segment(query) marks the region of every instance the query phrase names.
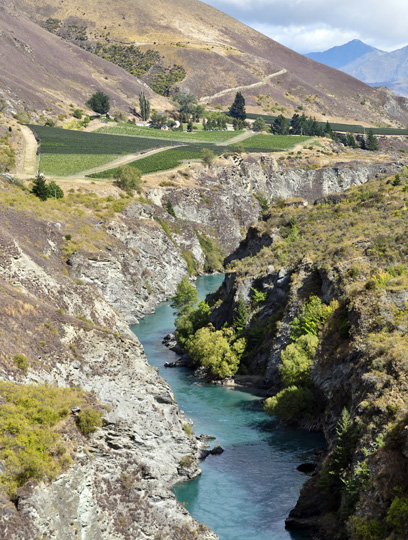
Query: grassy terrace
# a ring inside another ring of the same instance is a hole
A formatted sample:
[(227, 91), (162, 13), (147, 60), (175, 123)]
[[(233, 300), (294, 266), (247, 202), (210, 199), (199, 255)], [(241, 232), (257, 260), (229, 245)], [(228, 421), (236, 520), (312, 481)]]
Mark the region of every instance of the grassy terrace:
[(122, 123), (115, 125), (108, 125), (98, 130), (98, 133), (108, 134), (123, 135), (138, 137), (155, 138), (186, 142), (204, 141), (209, 142), (224, 142), (242, 133), (242, 130), (233, 132), (229, 131), (210, 131), (198, 130), (190, 133), (179, 131), (167, 131), (145, 127), (141, 127), (126, 123)]
[(298, 136), (294, 135), (290, 136), (284, 135), (277, 135), (259, 134), (240, 142), (246, 151), (270, 151), (287, 150), (300, 143), (307, 141), (311, 137), (305, 136)]
[[(181, 165), (184, 160), (201, 159), (201, 153), (202, 147), (197, 145), (198, 146), (186, 146), (179, 148), (171, 149), (134, 161), (130, 165), (140, 170), (144, 174), (172, 169)], [(89, 177), (96, 178), (112, 178), (117, 170), (116, 168), (89, 175)], [(212, 148), (214, 152), (219, 154), (223, 152), (225, 148), (219, 147)]]
[(29, 125), (40, 142), (40, 172), (51, 175), (68, 175), (110, 162), (118, 156), (146, 151), (164, 146), (177, 145), (177, 141), (154, 139), (150, 138), (121, 136), (73, 131), (47, 127)]
[[(141, 170), (143, 174), (171, 169), (180, 165), (184, 160), (201, 159), (202, 148), (209, 148), (217, 155), (234, 150), (234, 144), (228, 146), (228, 142), (243, 132), (212, 131), (214, 132), (199, 131), (187, 134), (179, 131), (165, 131), (143, 128), (128, 124), (120, 124), (116, 126), (108, 126), (104, 129), (118, 133), (90, 133), (39, 126), (29, 126), (40, 141), (40, 172), (48, 175), (65, 176), (72, 175), (109, 163), (122, 155), (136, 154), (159, 148), (171, 146), (177, 147), (135, 161), (131, 164)], [(238, 144), (248, 153), (269, 152), (287, 150), (305, 141), (310, 137), (255, 134)], [(89, 176), (96, 178), (111, 178), (116, 170), (115, 168)], [(187, 145), (182, 143), (187, 139), (191, 143)], [(217, 145), (224, 141), (225, 145)]]

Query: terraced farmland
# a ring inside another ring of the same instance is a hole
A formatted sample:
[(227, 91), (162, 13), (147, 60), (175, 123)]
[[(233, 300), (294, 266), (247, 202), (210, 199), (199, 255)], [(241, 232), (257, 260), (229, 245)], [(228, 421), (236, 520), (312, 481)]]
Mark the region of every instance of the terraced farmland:
[[(181, 165), (184, 160), (193, 160), (201, 159), (202, 155), (201, 153), (202, 147), (198, 145), (196, 146), (187, 146), (166, 150), (147, 157), (139, 159), (129, 164), (130, 165), (140, 170), (144, 174), (172, 169)], [(92, 178), (112, 178), (118, 169), (116, 168), (89, 175)], [(226, 148), (214, 147), (213, 150), (215, 154), (221, 154)]]
[(190, 133), (176, 130), (174, 131), (168, 131), (138, 126), (127, 123), (121, 123), (116, 125), (108, 125), (98, 130), (98, 133), (122, 135), (151, 138), (155, 138), (171, 140), (177, 140), (185, 142), (205, 141), (210, 142), (224, 142), (244, 132), (242, 130), (233, 132), (229, 131), (210, 131), (198, 130)]
[(29, 125), (40, 143), (40, 172), (49, 175), (58, 175), (62, 176), (69, 175), (109, 162), (121, 155), (135, 154), (157, 148), (173, 145), (179, 145), (178, 141), (173, 141), (166, 139), (162, 140), (149, 138), (123, 136), (95, 133), (80, 132), (48, 127)]

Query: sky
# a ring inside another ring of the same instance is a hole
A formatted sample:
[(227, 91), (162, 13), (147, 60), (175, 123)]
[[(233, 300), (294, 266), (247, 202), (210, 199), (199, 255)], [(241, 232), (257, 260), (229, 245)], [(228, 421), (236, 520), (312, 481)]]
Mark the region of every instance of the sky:
[(341, 45), (353, 39), (358, 39), (379, 49), (390, 51), (405, 47), (408, 43), (407, 21), (408, 17), (408, 2), (404, 0), (213, 0), (202, 0), (206, 3), (226, 13), (286, 46), (300, 53), (304, 53), (324, 51), (334, 46)]

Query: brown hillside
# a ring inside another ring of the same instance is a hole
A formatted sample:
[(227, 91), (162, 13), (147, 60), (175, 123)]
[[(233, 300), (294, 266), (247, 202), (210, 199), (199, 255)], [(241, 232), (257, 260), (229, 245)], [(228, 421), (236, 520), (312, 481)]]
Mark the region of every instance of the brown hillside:
[[(197, 0), (117, 0), (113, 3), (106, 0), (87, 0), (86, 5), (80, 0), (13, 0), (16, 6), (42, 25), (51, 17), (65, 27), (65, 38), (78, 39), (78, 27), (83, 31), (80, 44), (92, 50), (97, 41), (104, 43), (137, 44), (143, 49), (156, 49), (163, 55), (168, 66), (179, 63), (187, 70), (187, 76), (180, 85), (191, 90), (205, 102), (226, 105), (231, 103), (237, 87), (241, 87), (249, 110), (289, 114), (301, 105), (306, 113), (333, 120), (340, 119), (383, 125), (406, 125), (408, 120), (407, 100), (396, 97), (386, 89), (374, 89), (343, 73), (317, 63), (292, 51), (221, 12)], [(229, 89), (225, 94), (213, 96)], [(251, 88), (244, 88), (250, 85), (257, 85)]]
[(25, 15), (3, 6), (0, 10), (0, 98), (5, 99), (9, 110), (17, 112), (26, 110), (49, 115), (51, 111), (61, 113), (66, 112), (70, 104), (82, 108), (92, 92), (102, 89), (111, 96), (111, 110), (119, 109), (127, 113), (130, 105), (135, 104), (142, 88), (155, 105), (162, 108), (167, 106), (167, 100), (154, 94), (146, 85), (120, 68), (72, 44), (66, 42), (48, 32), (29, 20)]

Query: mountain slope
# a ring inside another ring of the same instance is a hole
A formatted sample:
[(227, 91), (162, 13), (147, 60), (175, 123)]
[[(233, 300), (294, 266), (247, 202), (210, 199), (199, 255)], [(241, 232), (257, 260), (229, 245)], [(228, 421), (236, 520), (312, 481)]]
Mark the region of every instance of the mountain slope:
[(342, 70), (351, 75), (369, 84), (380, 86), (385, 86), (395, 91), (400, 95), (408, 96), (408, 46), (391, 52), (375, 51), (360, 58), (344, 66)]
[(336, 69), (340, 69), (344, 66), (360, 58), (366, 54), (376, 52), (383, 52), (375, 48), (366, 44), (360, 40), (355, 39), (341, 46), (336, 46), (323, 52), (314, 52), (305, 54), (306, 57)]
[[(164, 57), (165, 67), (180, 65), (186, 70), (186, 76), (179, 86), (189, 89), (199, 97), (208, 96), (207, 103), (226, 106), (231, 103), (237, 88), (243, 90), (248, 110), (274, 112), (278, 111), (290, 116), (300, 106), (306, 113), (333, 119), (352, 118), (361, 122), (407, 124), (408, 113), (403, 102), (386, 91), (369, 88), (360, 82), (334, 70), (316, 63), (292, 51), (219, 11), (197, 0), (153, 0), (147, 3), (142, 0), (117, 0), (113, 4), (105, 0), (89, 0), (84, 8), (81, 0), (67, 0), (63, 2), (56, 0), (14, 0), (14, 4), (37, 22), (91, 50), (95, 49), (98, 41), (103, 45), (122, 44), (139, 46), (142, 52), (152, 49)], [(214, 98), (210, 97), (227, 89), (232, 90)], [(283, 74), (271, 78), (267, 78), (279, 72)], [(147, 70), (146, 81), (150, 74)]]
[(165, 107), (168, 100), (154, 94), (146, 85), (120, 68), (72, 44), (63, 41), (35, 24), (21, 13), (4, 6), (0, 10), (0, 32), (2, 36), (0, 44), (0, 97), (6, 100), (9, 109), (15, 112), (26, 111), (35, 111), (39, 114), (50, 111), (61, 113), (67, 112), (70, 104), (80, 107), (84, 107), (85, 102), (95, 90), (102, 89), (110, 95), (112, 110), (119, 109), (127, 112), (130, 105), (136, 102), (138, 94), (143, 89), (156, 106)]

